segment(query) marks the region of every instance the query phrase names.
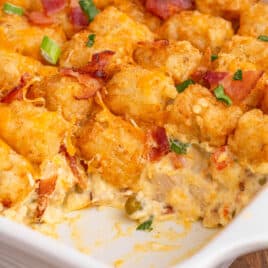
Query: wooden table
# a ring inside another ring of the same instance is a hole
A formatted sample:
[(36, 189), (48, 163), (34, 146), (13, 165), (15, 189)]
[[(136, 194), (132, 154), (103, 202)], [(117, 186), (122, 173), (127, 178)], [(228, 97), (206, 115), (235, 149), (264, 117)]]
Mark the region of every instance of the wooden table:
[(261, 251), (254, 253), (249, 254), (239, 258), (229, 267), (232, 268), (268, 268), (268, 250), (264, 250), (266, 251)]

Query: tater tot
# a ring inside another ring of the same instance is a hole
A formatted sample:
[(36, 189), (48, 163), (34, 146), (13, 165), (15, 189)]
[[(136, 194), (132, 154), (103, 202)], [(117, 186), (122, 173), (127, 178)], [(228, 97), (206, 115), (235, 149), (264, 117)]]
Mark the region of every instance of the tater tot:
[(197, 0), (195, 1), (197, 9), (203, 13), (211, 14), (215, 16), (221, 16), (230, 19), (238, 19), (242, 11), (246, 9), (254, 3), (258, 1), (259, 0)]
[(20, 53), (26, 56), (29, 56), (45, 62), (41, 55), (40, 51), (40, 47), (43, 37), (47, 36), (52, 39), (60, 46), (65, 42), (66, 38), (64, 33), (60, 26), (54, 25), (50, 27), (39, 27), (31, 25), (26, 18), (22, 16), (10, 15), (4, 15), (0, 17), (0, 48), (11, 51)]
[(23, 56), (17, 53), (0, 50), (0, 74), (1, 72), (0, 79), (0, 96), (18, 85), (23, 74), (27, 73), (34, 77), (42, 77), (51, 75), (57, 73), (57, 69), (55, 67), (42, 65), (39, 61), (29, 57)]
[(201, 142), (207, 142), (212, 146), (220, 146), (226, 144), (228, 136), (235, 128), (238, 120), (242, 113), (239, 107), (233, 106), (228, 107), (224, 104), (218, 101), (217, 100), (208, 89), (198, 85), (193, 85), (188, 87), (185, 91), (177, 95), (174, 104), (170, 105), (169, 112), (168, 122), (176, 126), (178, 133), (185, 134), (188, 139), (192, 139)]
[(247, 9), (242, 12), (240, 20), (240, 27), (238, 33), (238, 34), (242, 35), (249, 36), (257, 37), (261, 35), (268, 35), (268, 5), (267, 3), (259, 2), (258, 4), (252, 5)]
[(45, 98), (46, 104), (46, 108), (50, 111), (57, 111), (61, 112), (63, 116), (66, 120), (74, 123), (85, 119), (89, 116), (92, 106), (92, 98), (87, 97), (86, 87), (82, 85), (76, 81), (76, 79), (69, 77), (64, 77), (59, 75), (55, 75), (44, 79), (40, 82), (35, 84), (29, 89), (27, 97), (33, 99), (41, 97)]
[(264, 115), (261, 110), (255, 109), (246, 113), (239, 119), (238, 124), (233, 136), (229, 138), (229, 144), (232, 151), (236, 154), (238, 158), (242, 163), (244, 162), (258, 168), (260, 173), (265, 166), (267, 171), (268, 153), (268, 115)]
[(156, 69), (163, 72), (167, 73), (174, 79), (177, 84), (189, 78), (192, 73), (196, 70), (200, 63), (202, 56), (198, 49), (192, 46), (189, 42), (185, 41), (174, 41), (160, 40), (153, 42), (145, 42), (140, 44), (134, 52), (133, 56), (135, 61), (140, 65), (148, 69)]
[(105, 97), (105, 102), (110, 109), (116, 114), (142, 121), (154, 122), (161, 121), (162, 115), (169, 100), (174, 99), (177, 93), (174, 85), (172, 79), (167, 76), (163, 73), (158, 71), (151, 71), (138, 66), (129, 66), (122, 69), (120, 72), (116, 73), (106, 86), (107, 94)]
[(219, 51), (222, 46), (226, 40), (230, 39), (233, 35), (232, 23), (219, 17), (215, 17), (207, 14), (203, 14), (197, 11), (184, 11), (180, 13), (175, 15), (174, 15), (167, 20), (163, 25), (160, 30), (160, 37), (173, 40), (186, 40), (192, 43), (196, 47), (202, 51), (204, 51), (209, 47), (213, 53)]
[(6, 104), (0, 104), (0, 114), (6, 115), (0, 118), (0, 137), (19, 153), (34, 163), (39, 164), (45, 159), (53, 157), (59, 150), (61, 144), (68, 129), (68, 123), (56, 112), (50, 112), (42, 107), (36, 107), (31, 103), (20, 101), (16, 101), (8, 105)]
[(220, 57), (216, 62), (216, 69), (221, 70), (236, 70), (239, 68), (246, 70), (256, 70), (254, 69), (263, 70), (268, 70), (268, 60), (267, 62), (268, 54), (268, 43), (249, 36), (241, 36), (235, 35), (230, 41), (226, 42), (218, 56)]
[(136, 128), (129, 123), (113, 115), (106, 110), (104, 110), (96, 115), (95, 119), (90, 120), (86, 125), (82, 127), (77, 140), (77, 145), (81, 152), (82, 157), (88, 160), (91, 160), (91, 163), (102, 176), (104, 180), (121, 189), (124, 188), (133, 188), (137, 187), (143, 164), (143, 158), (145, 139), (144, 133), (140, 129)]
[[(60, 65), (66, 67), (81, 67), (88, 63), (91, 59), (93, 54), (106, 50), (110, 50), (116, 52), (113, 57), (114, 65), (117, 65), (132, 61), (132, 53), (137, 42), (142, 41), (152, 41), (155, 35), (144, 25), (136, 22), (125, 14), (113, 7), (109, 7), (97, 15), (94, 20), (90, 25), (88, 30), (82, 31), (74, 35), (72, 39), (64, 45), (63, 52), (61, 58)], [(89, 34), (95, 34), (95, 40), (93, 46), (90, 47), (86, 46)]]
[(24, 158), (11, 149), (4, 141), (0, 139), (0, 198), (0, 202), (4, 207), (9, 208), (15, 205), (24, 199), (29, 192), (31, 191), (33, 186), (29, 183), (34, 173), (33, 168), (29, 162)]

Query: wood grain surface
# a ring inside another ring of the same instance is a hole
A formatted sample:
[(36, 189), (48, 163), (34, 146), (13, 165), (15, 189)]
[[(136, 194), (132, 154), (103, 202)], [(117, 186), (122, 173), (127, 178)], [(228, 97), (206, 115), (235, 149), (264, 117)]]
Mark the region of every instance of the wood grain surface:
[(249, 254), (241, 257), (236, 260), (230, 267), (231, 268), (268, 268), (268, 250), (263, 250), (265, 251), (261, 251)]

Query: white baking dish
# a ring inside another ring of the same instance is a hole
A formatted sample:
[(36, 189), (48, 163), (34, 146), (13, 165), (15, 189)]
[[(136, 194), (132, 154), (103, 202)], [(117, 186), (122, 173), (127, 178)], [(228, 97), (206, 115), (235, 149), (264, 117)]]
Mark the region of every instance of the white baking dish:
[[(124, 259), (122, 267), (117, 261), (118, 267), (136, 268), (148, 267), (204, 268), (225, 267), (231, 260), (244, 253), (268, 247), (268, 218), (266, 210), (268, 202), (268, 190), (264, 189), (253, 201), (231, 224), (222, 231), (204, 229), (197, 224), (193, 225), (187, 234), (182, 235), (183, 229), (181, 225), (170, 222), (155, 225), (153, 233), (135, 232), (135, 225), (123, 217), (121, 212), (111, 209), (81, 211), (82, 219), (76, 222), (76, 228), (72, 228), (71, 232), (76, 234), (76, 239), (70, 239), (70, 230), (65, 224), (59, 229), (60, 241), (47, 237), (26, 227), (0, 217), (0, 266), (5, 268), (24, 267), (30, 268), (35, 267), (41, 268), (46, 267), (82, 268), (87, 267), (114, 267), (115, 260)], [(73, 248), (74, 244), (85, 248), (90, 247), (91, 255), (86, 255)], [(197, 253), (182, 262), (178, 262), (196, 249)], [(197, 251), (197, 249), (207, 242), (207, 244)], [(149, 244), (153, 250), (148, 249)], [(176, 231), (170, 232), (171, 228)], [(120, 229), (121, 235), (117, 233)], [(127, 229), (132, 231), (126, 232)], [(119, 220), (122, 224), (118, 224)]]

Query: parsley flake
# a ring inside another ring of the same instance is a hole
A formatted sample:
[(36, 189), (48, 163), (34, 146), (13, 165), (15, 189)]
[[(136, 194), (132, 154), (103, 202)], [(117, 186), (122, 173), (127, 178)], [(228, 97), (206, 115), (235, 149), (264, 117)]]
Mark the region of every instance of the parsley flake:
[(91, 34), (88, 36), (88, 40), (86, 44), (87, 47), (92, 47), (94, 44), (96, 35), (95, 34)]
[(211, 60), (212, 62), (218, 59), (218, 55), (214, 54), (212, 55), (211, 56)]
[(268, 42), (268, 36), (264, 35), (260, 35), (260, 37), (259, 35), (257, 39), (265, 42)]
[(193, 84), (195, 84), (195, 82), (191, 79), (187, 79), (189, 80), (186, 80), (180, 84), (176, 85), (176, 88), (178, 93), (182, 93), (187, 87)]
[(221, 85), (220, 85), (214, 89), (214, 94), (218, 100), (219, 100), (226, 103), (228, 106), (231, 105), (232, 105), (232, 101), (229, 96), (225, 94), (224, 89), (225, 88)]
[(243, 78), (243, 73), (241, 69), (239, 69), (234, 73), (233, 78), (233, 80), (242, 80)]
[(79, 4), (81, 8), (87, 16), (90, 22), (93, 21), (93, 20), (98, 13), (100, 12), (95, 5), (93, 1), (94, 0), (80, 0), (79, 3)]
[(149, 232), (153, 230), (152, 226), (153, 220), (153, 216), (151, 216), (148, 220), (140, 224), (136, 229), (137, 230), (141, 231), (145, 231)]
[(170, 140), (170, 150), (176, 153), (177, 154), (185, 154), (187, 153), (187, 149), (189, 146), (189, 144), (188, 143), (184, 143), (177, 140)]

